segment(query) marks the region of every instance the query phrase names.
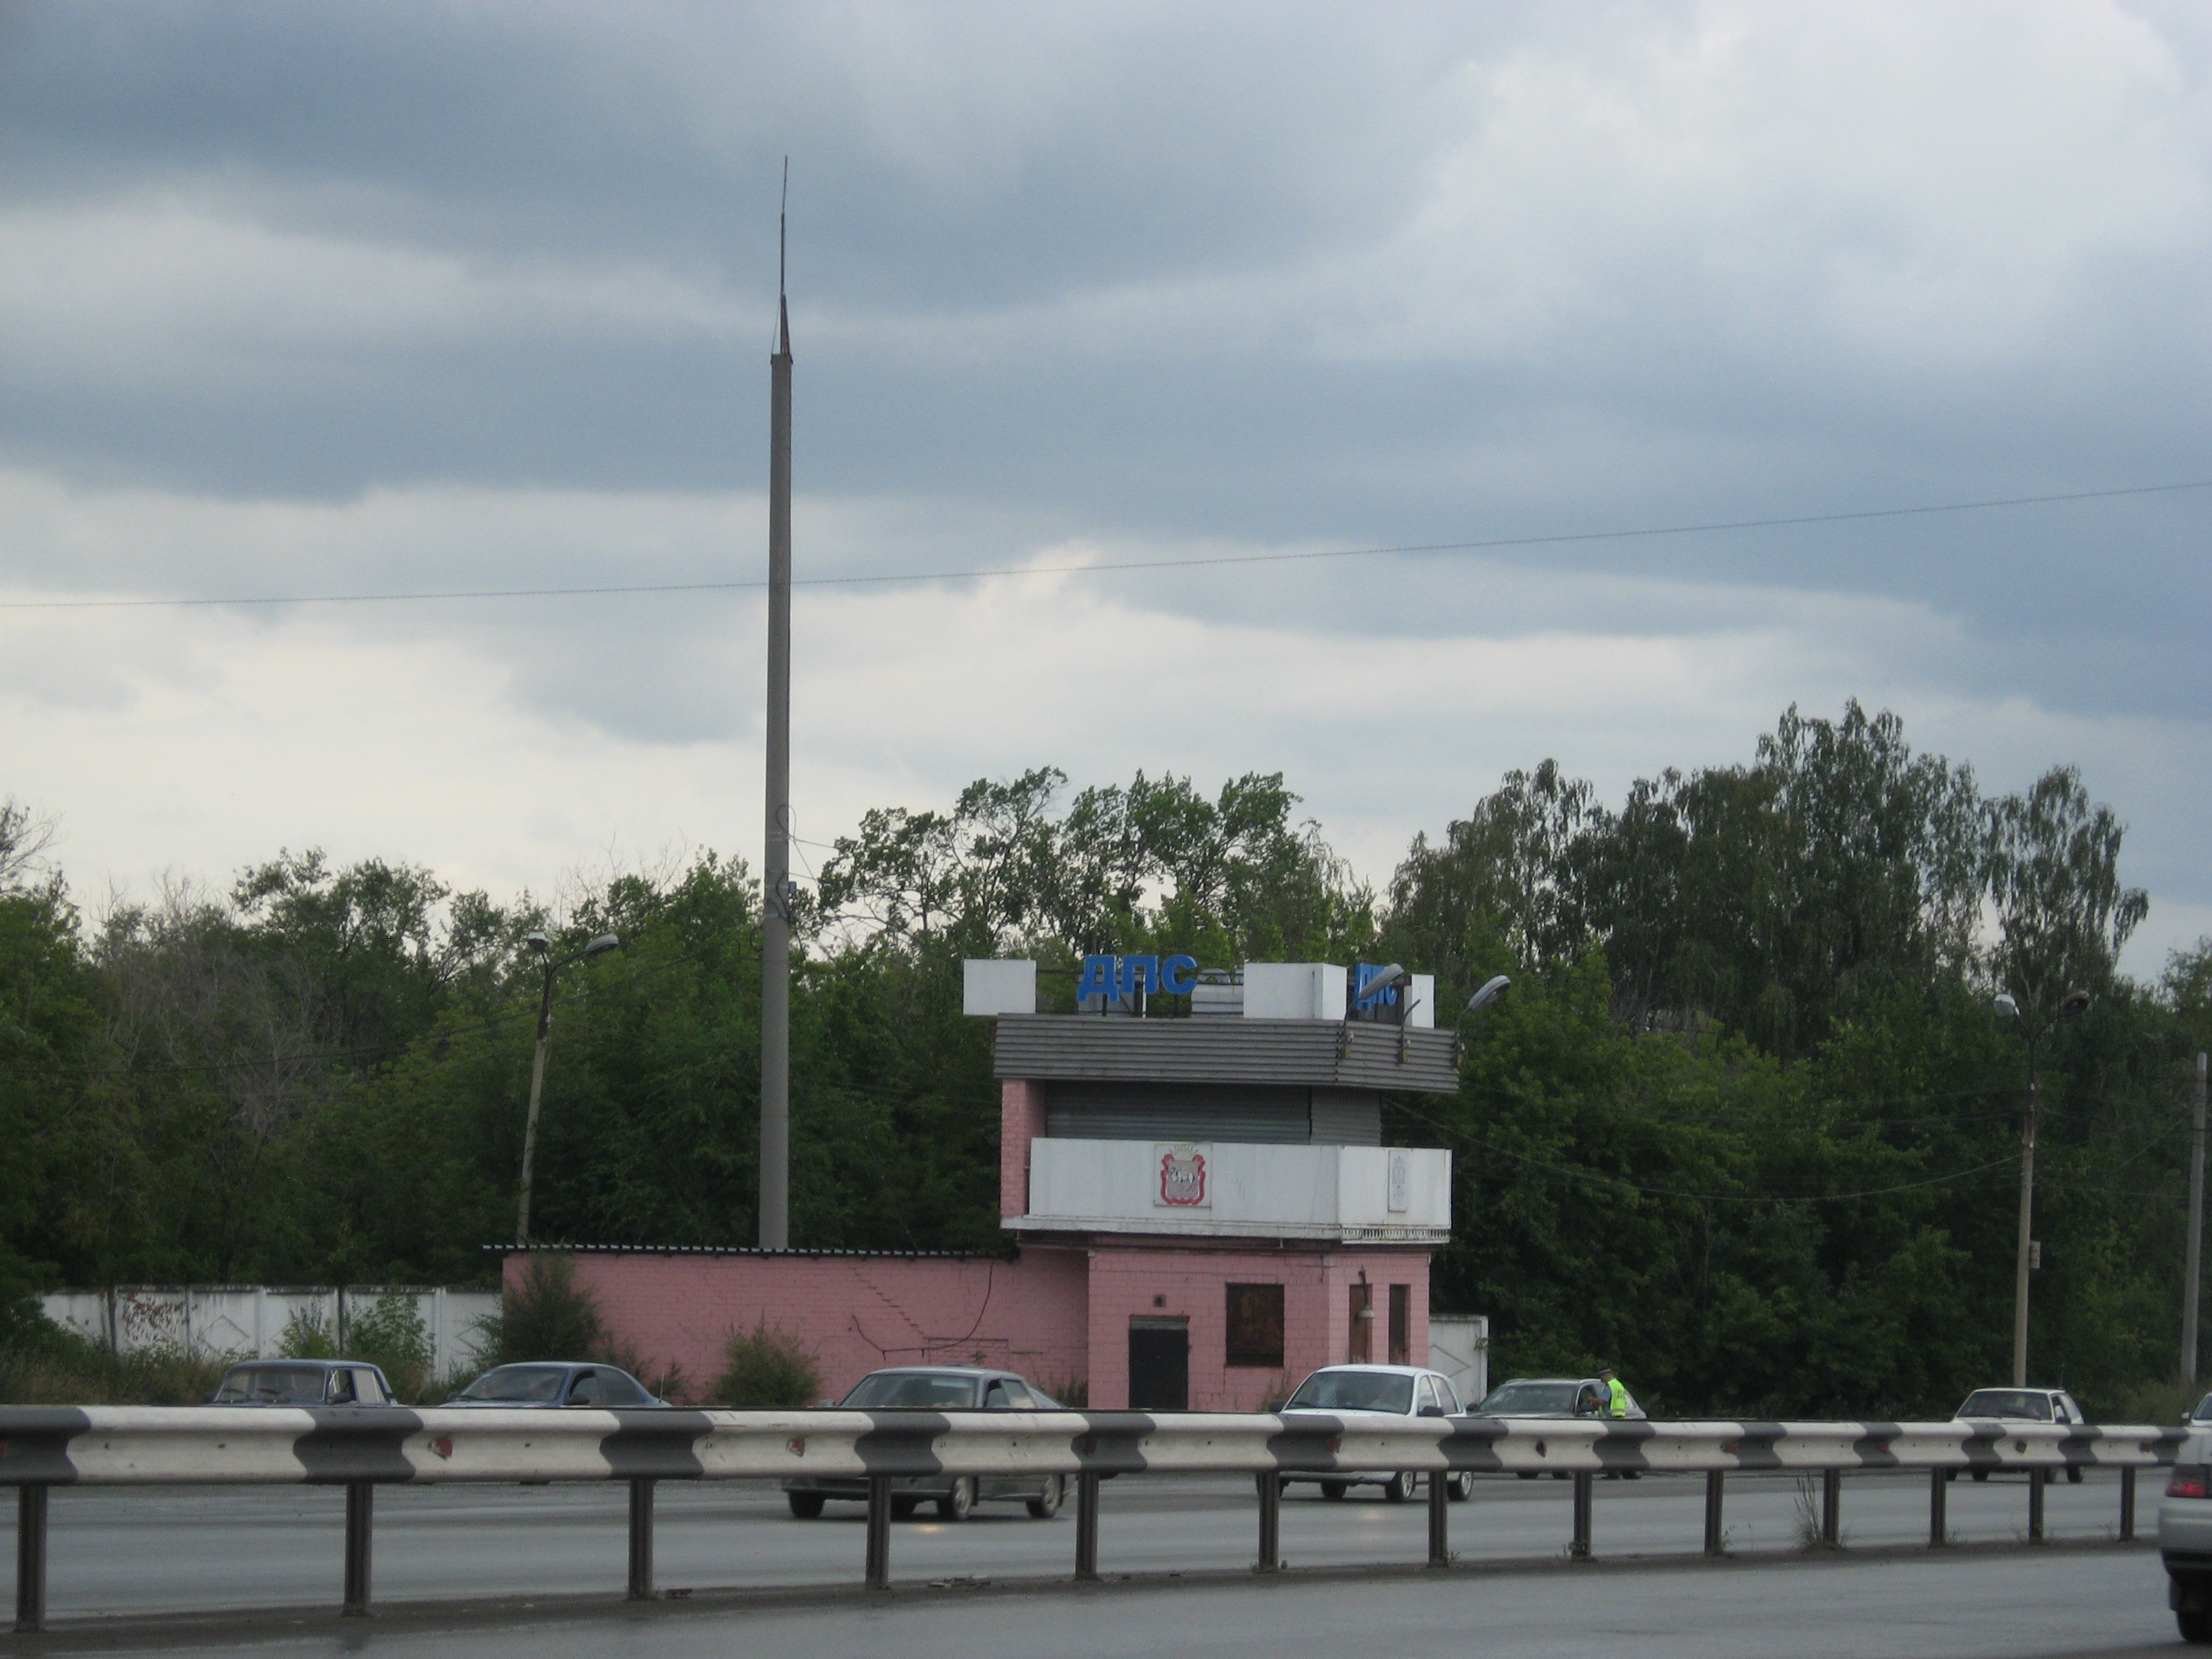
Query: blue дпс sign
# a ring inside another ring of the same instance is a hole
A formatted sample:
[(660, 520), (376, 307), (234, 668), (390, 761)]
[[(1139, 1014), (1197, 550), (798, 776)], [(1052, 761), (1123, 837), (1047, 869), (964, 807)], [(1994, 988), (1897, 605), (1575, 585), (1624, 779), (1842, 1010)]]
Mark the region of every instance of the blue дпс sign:
[(1184, 995), (1192, 990), (1198, 965), (1194, 957), (1179, 954), (1166, 957), (1093, 955), (1085, 957), (1076, 994), (1078, 1004), (1094, 997), (1124, 999), (1133, 997), (1140, 988), (1148, 994)]

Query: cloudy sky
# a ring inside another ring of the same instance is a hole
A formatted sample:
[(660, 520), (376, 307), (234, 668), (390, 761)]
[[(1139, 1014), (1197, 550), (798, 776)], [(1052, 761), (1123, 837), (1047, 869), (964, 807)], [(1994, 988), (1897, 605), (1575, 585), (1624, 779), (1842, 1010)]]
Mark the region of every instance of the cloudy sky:
[[(764, 569), (767, 387), (779, 170), (790, 156), (800, 576), (1034, 572), (805, 588), (795, 605), (799, 833), (826, 843), (872, 804), (938, 804), (970, 778), (1051, 763), (1081, 781), (1279, 769), (1370, 877), (1519, 767), (1553, 756), (1612, 796), (1656, 768), (1740, 761), (1787, 704), (1831, 715), (1855, 696), (2004, 789), (2069, 762), (2130, 822), (2129, 873), (2154, 900), (2131, 966), (2212, 931), (2209, 489), (1694, 534), (1561, 537), (2212, 482), (2212, 10), (2197, 4), (1221, 6), (25, 3), (0, 15), (0, 791), (61, 819), (60, 855), (82, 896), (228, 872), (283, 846), (427, 862), (455, 884), (551, 892), (568, 872), (708, 846), (758, 854), (763, 615), (757, 590), (337, 604), (55, 604), (758, 581)], [(1486, 542), (1485, 549), (1083, 574), (1085, 566)]]

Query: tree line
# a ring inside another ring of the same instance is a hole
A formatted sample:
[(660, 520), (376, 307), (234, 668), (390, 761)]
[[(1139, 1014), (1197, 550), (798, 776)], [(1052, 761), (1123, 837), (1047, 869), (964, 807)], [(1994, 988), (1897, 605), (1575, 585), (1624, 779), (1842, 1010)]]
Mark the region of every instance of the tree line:
[[(1968, 768), (1911, 749), (1896, 717), (1848, 706), (1834, 721), (1786, 713), (1742, 764), (1660, 773), (1612, 805), (1551, 763), (1513, 773), (1372, 885), (1334, 850), (1279, 775), (1246, 775), (1209, 793), (1172, 775), (1075, 789), (1052, 768), (973, 784), (943, 809), (878, 808), (837, 842), (799, 906), (793, 1026), (793, 1237), (805, 1247), (997, 1251), (996, 1104), (988, 1024), (959, 1014), (962, 957), (1033, 954), (1065, 1004), (1083, 954), (1188, 951), (1201, 962), (1397, 960), (1437, 975), (1442, 1019), (1494, 973), (1515, 979), (1506, 1000), (1466, 1024), (1460, 1091), (1389, 1103), (1388, 1138), (1455, 1151), (1455, 1233), (1433, 1265), (1433, 1304), (1493, 1317), (1493, 1376), (1614, 1364), (1668, 1412), (1941, 1413), (2008, 1365), (2021, 1107), (2032, 1048), (2042, 1082), (2032, 1369), (2112, 1414), (2175, 1369), (2192, 1058), (2212, 1031), (2212, 941), (2138, 984), (2117, 968), (2146, 902), (2120, 878), (2122, 826), (2062, 767), (2018, 794), (1984, 793)], [(559, 984), (535, 1180), (533, 1232), (573, 1243), (747, 1244), (755, 1237), (759, 890), (743, 863), (717, 856), (586, 882), (562, 905), (449, 890), (428, 867), (283, 852), (217, 890), (179, 882), (94, 916), (76, 904), (37, 822), (13, 805), (0, 819), (0, 1327), (27, 1328), (32, 1291), (54, 1282), (485, 1280), (511, 1235), (540, 971), (525, 936), (547, 929), (557, 954), (611, 930), (624, 948), (566, 969)]]

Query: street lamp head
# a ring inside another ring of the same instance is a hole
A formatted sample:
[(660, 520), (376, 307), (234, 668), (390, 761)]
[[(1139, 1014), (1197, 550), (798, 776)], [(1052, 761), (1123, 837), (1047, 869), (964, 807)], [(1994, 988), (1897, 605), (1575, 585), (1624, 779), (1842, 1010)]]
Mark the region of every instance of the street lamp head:
[(531, 950), (540, 954), (545, 953), (550, 948), (550, 939), (543, 930), (534, 930), (525, 935), (524, 943)]
[(2086, 990), (2075, 989), (2066, 995), (2060, 1003), (2059, 1012), (2061, 1018), (2075, 1017), (2086, 1011), (2093, 999)]
[(594, 957), (619, 947), (621, 942), (617, 935), (609, 933), (595, 936), (585, 947), (582, 955), (586, 957)]
[(2021, 1012), (2017, 1000), (2008, 993), (1998, 993), (1993, 1000), (1993, 1006), (1997, 1012), (2008, 1018), (2019, 1018)]
[(1463, 1012), (1468, 1013), (1480, 1012), (1496, 1003), (1510, 987), (1510, 976), (1499, 975), (1489, 980), (1474, 993), (1467, 1004)]

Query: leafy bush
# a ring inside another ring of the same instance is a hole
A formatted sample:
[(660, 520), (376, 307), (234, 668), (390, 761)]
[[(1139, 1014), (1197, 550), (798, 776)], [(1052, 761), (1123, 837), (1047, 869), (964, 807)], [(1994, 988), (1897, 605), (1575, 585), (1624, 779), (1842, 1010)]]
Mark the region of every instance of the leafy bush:
[(2171, 1379), (2115, 1389), (2103, 1399), (2083, 1399), (2078, 1390), (2075, 1395), (2093, 1421), (2160, 1425), (2176, 1423), (2211, 1390), (2202, 1382), (2193, 1383)]
[(620, 1363), (606, 1353), (610, 1343), (596, 1297), (575, 1284), (574, 1260), (558, 1253), (531, 1255), (522, 1269), (520, 1284), (505, 1290), (500, 1312), (478, 1322), (483, 1362), (486, 1367), (511, 1363), (606, 1358), (608, 1364)]
[(434, 1349), (431, 1336), (414, 1298), (395, 1291), (381, 1295), (369, 1310), (350, 1321), (346, 1338), (350, 1355), (379, 1364), (400, 1400), (412, 1401), (423, 1401), (434, 1364)]
[(278, 1354), (285, 1358), (315, 1359), (333, 1359), (342, 1357), (330, 1321), (313, 1304), (295, 1310), (289, 1317), (278, 1345)]
[[(1035, 1387), (1063, 1407), (1073, 1409), (1088, 1409), (1088, 1378), (1071, 1376), (1064, 1379), (1047, 1379), (1036, 1381)], [(1289, 1391), (1286, 1380), (1279, 1378), (1278, 1385), (1272, 1392), (1271, 1397), (1286, 1397)]]
[(820, 1397), (823, 1382), (818, 1358), (791, 1334), (769, 1328), (764, 1316), (750, 1333), (732, 1332), (725, 1348), (729, 1364), (713, 1385), (713, 1404), (733, 1409), (792, 1409), (809, 1406)]

